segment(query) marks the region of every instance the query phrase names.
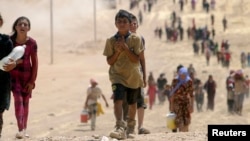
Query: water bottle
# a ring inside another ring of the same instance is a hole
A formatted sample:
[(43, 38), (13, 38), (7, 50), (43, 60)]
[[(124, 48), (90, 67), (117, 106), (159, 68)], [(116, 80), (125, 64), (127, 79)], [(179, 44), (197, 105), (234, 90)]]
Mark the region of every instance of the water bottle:
[(3, 70), (4, 70), (3, 67), (4, 65), (9, 63), (11, 58), (13, 61), (17, 61), (19, 59), (23, 56), (25, 51), (26, 45), (21, 45), (23, 46), (18, 46), (14, 47), (10, 54), (0, 60), (0, 69)]
[(167, 128), (171, 129), (172, 130), (176, 128), (175, 122), (176, 114), (172, 112), (166, 115), (167, 119)]

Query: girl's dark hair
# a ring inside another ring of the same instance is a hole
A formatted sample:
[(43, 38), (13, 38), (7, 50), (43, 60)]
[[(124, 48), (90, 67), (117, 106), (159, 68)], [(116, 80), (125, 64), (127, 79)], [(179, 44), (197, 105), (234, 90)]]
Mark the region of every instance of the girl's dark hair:
[(119, 10), (115, 17), (115, 21), (119, 18), (127, 18), (131, 24), (131, 14), (127, 11), (122, 9), (120, 10)]
[(17, 36), (17, 32), (15, 28), (20, 20), (27, 20), (29, 27), (30, 29), (31, 27), (30, 20), (26, 17), (24, 16), (20, 16), (22, 17), (17, 18), (14, 23), (12, 27), (12, 33), (11, 38), (15, 39)]

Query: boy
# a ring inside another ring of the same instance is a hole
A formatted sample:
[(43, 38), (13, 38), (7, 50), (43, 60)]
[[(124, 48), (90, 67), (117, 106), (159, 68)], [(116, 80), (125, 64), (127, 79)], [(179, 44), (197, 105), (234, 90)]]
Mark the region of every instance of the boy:
[[(143, 86), (141, 89), (141, 94), (138, 95), (137, 102), (137, 107), (138, 125), (138, 134), (148, 134), (151, 132), (148, 129), (144, 128), (143, 127), (144, 112), (147, 106), (146, 105), (144, 102), (144, 95)], [(140, 59), (141, 69), (143, 77), (144, 88), (145, 86), (146, 88), (146, 73), (145, 58), (144, 54), (145, 46), (145, 41), (143, 37), (141, 35), (142, 41), (144, 48), (140, 55)], [(132, 33), (136, 33), (136, 31), (138, 28), (138, 22), (137, 17), (132, 14), (131, 15), (131, 19), (130, 30)], [(125, 100), (123, 104), (124, 108), (124, 112), (125, 119), (123, 120), (126, 120), (128, 110), (127, 109), (128, 105)], [(130, 126), (134, 128), (131, 128), (130, 133), (134, 133), (135, 132), (134, 129), (136, 123), (134, 121)]]
[(98, 98), (102, 97), (106, 104), (106, 108), (107, 107), (109, 106), (105, 96), (103, 94), (101, 90), (97, 85), (98, 85), (97, 81), (93, 80), (95, 79), (90, 79), (90, 84), (91, 84), (89, 88), (88, 86), (87, 93), (87, 97), (85, 102), (84, 109), (88, 109), (89, 117), (90, 120), (91, 118), (91, 130), (94, 131), (95, 129), (96, 122), (97, 110), (97, 102)]
[[(112, 86), (112, 90), (114, 95), (114, 112), (116, 120), (115, 130), (110, 133), (110, 137), (118, 139), (125, 139), (129, 133), (129, 132), (134, 127), (128, 126), (135, 122), (136, 106), (137, 98), (141, 91), (141, 87), (143, 86), (143, 82), (141, 74), (140, 65), (140, 55), (143, 50), (143, 46), (141, 41), (141, 37), (140, 37), (135, 34), (130, 34), (130, 26), (131, 22), (130, 13), (124, 10), (119, 10), (115, 17), (115, 25), (119, 31), (115, 35), (107, 39), (103, 55), (106, 56), (107, 62), (110, 66), (109, 73), (109, 78), (111, 82)], [(127, 94), (126, 100), (129, 105), (129, 110), (127, 122), (128, 127), (123, 120), (123, 106), (122, 106), (125, 93)]]

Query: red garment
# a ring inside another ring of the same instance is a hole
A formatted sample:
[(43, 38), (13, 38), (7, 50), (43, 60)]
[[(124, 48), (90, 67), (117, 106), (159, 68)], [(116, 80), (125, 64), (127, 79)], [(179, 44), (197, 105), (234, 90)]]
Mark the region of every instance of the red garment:
[[(37, 45), (35, 40), (29, 37), (25, 44), (26, 46), (24, 55), (21, 59), (24, 61), (22, 63), (17, 65), (10, 73), (11, 73), (11, 77), (12, 83), (11, 81), (12, 87), (12, 91), (14, 99), (15, 110), (15, 114), (19, 131), (23, 131), (22, 130), (27, 128), (27, 124), (29, 111), (29, 100), (31, 97), (31, 91), (29, 94), (25, 89), (26, 84), (30, 81), (32, 81), (32, 71), (31, 58), (31, 54), (37, 53)], [(12, 39), (14, 46), (22, 45), (24, 44), (17, 44), (14, 39)]]
[(227, 52), (226, 51), (225, 56), (226, 61), (229, 61), (231, 57), (231, 56), (229, 52)]
[(148, 88), (148, 92), (147, 93), (149, 96), (149, 109), (152, 109), (152, 107), (155, 101), (155, 98), (157, 91), (156, 85), (149, 85)]
[[(24, 86), (28, 83), (31, 78), (32, 69), (31, 62), (30, 58), (32, 53), (37, 53), (37, 45), (35, 40), (29, 37), (29, 39), (25, 44), (26, 46), (24, 56), (22, 57), (23, 61), (23, 63), (17, 65), (16, 68), (11, 71), (12, 83), (12, 88), (13, 94), (20, 94), (24, 92)], [(16, 41), (12, 39), (14, 46), (17, 46), (22, 45), (24, 44), (19, 44), (15, 42)], [(30, 95), (31, 97), (31, 93), (25, 93), (25, 95)]]

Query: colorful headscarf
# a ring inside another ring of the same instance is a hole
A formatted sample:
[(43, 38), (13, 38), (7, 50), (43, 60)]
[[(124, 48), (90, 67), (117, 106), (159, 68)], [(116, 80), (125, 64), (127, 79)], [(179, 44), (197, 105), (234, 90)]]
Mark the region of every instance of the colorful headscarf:
[[(184, 67), (183, 67), (179, 70), (178, 75), (178, 77), (177, 77), (179, 81), (179, 83), (183, 84), (190, 80), (191, 79), (188, 72), (188, 69)], [(180, 75), (185, 75), (186, 77), (184, 80), (180, 78)]]

